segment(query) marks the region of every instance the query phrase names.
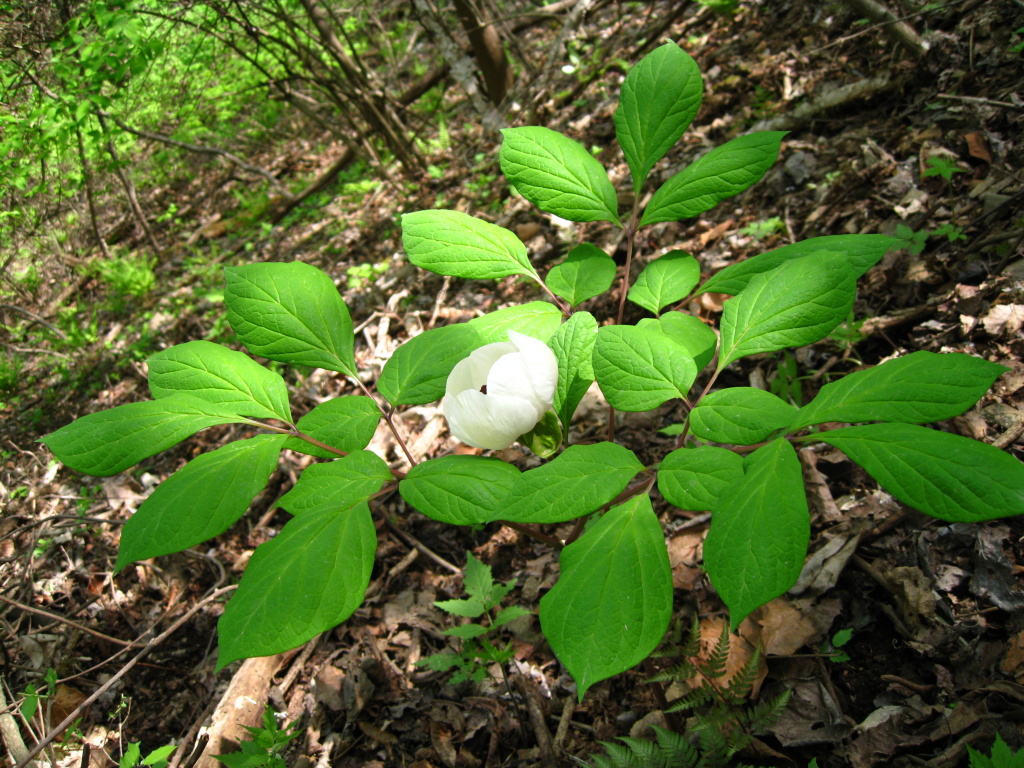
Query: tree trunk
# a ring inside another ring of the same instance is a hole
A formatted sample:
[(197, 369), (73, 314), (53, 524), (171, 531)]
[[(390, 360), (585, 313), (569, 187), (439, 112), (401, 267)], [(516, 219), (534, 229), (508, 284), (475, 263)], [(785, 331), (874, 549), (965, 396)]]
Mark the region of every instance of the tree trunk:
[(496, 107), (500, 105), (512, 84), (513, 76), (500, 36), (496, 28), (488, 23), (481, 23), (471, 0), (453, 0), (453, 4), (462, 25), (468, 36), (479, 69), (483, 77), (488, 98)]

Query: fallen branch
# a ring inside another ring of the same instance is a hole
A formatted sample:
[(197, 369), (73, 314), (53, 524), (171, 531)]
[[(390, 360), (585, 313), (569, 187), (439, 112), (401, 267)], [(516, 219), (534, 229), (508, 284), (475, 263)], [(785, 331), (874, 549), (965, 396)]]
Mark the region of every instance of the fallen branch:
[(158, 142), (199, 153), (217, 155), (221, 156), (243, 169), (266, 178), (275, 189), (283, 195), (287, 196), (288, 192), (273, 175), (265, 169), (247, 163), (235, 155), (223, 149), (192, 144), (174, 139), (166, 135), (130, 127), (115, 116), (107, 112), (97, 111), (99, 115), (110, 119), (120, 128), (129, 133)]
[(752, 127), (751, 131), (795, 130), (827, 111), (845, 106), (856, 101), (872, 98), (879, 94), (896, 88), (901, 81), (893, 79), (887, 71), (875, 77), (862, 80), (833, 89), (813, 100), (800, 105), (790, 113), (759, 121)]
[(80, 704), (62, 721), (48, 732), (35, 746), (28, 750), (28, 754), (16, 763), (15, 768), (26, 768), (30, 761), (75, 722), (88, 707), (122, 678), (153, 649), (160, 645), (193, 616), (196, 612), (209, 603), (236, 589), (238, 585), (232, 585), (216, 590), (195, 605), (167, 629), (144, 647), (116, 673)]
[[(920, 38), (914, 30), (903, 20), (921, 12), (904, 17), (898, 17), (886, 7), (874, 0), (842, 0), (854, 11), (876, 23), (889, 37), (902, 46), (915, 56), (920, 58), (927, 54), (930, 47), (929, 43)], [(869, 31), (864, 29), (860, 34)]]

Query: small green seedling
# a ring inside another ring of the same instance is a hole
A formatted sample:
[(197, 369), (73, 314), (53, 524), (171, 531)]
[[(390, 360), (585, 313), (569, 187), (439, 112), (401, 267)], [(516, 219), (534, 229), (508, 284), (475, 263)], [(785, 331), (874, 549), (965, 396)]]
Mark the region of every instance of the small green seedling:
[(1024, 750), (1011, 751), (1008, 745), (1002, 740), (1001, 736), (997, 734), (989, 756), (986, 756), (975, 750), (968, 744), (967, 748), (970, 762), (970, 768), (1024, 768)]
[(493, 643), (487, 636), (516, 618), (530, 613), (520, 606), (507, 606), (492, 617), (492, 612), (515, 585), (511, 582), (507, 584), (499, 584), (493, 581), (491, 567), (478, 560), (468, 552), (464, 583), (469, 598), (435, 602), (436, 606), (453, 615), (472, 619), (485, 618), (486, 624), (469, 623), (448, 629), (442, 634), (463, 639), (462, 649), (458, 653), (446, 652), (427, 656), (419, 661), (420, 665), (436, 671), (456, 670), (450, 682), (456, 684), (469, 680), (478, 682), (487, 675), (487, 666), (493, 663), (504, 664), (513, 654), (510, 641), (502, 647)]
[(749, 225), (741, 230), (741, 233), (758, 241), (767, 239), (771, 236), (785, 230), (785, 224), (780, 217), (772, 217), (767, 219), (753, 222)]
[(950, 243), (968, 239), (963, 233), (962, 228), (950, 223), (946, 223), (934, 230), (930, 235), (934, 237), (941, 237), (945, 236)]
[(850, 628), (845, 628), (834, 633), (830, 640), (822, 644), (821, 653), (828, 655), (830, 661), (834, 663), (843, 663), (849, 661), (850, 657), (843, 648), (852, 638), (853, 630)]
[(953, 174), (958, 173), (965, 173), (966, 171), (958, 166), (955, 162), (948, 158), (943, 156), (930, 156), (926, 161), (928, 167), (922, 174), (922, 178), (926, 178), (936, 176), (940, 176), (948, 182), (951, 181)]
[(902, 224), (897, 224), (895, 232), (895, 237), (901, 241), (900, 247), (907, 249), (911, 255), (918, 255), (923, 252), (928, 236), (924, 230), (916, 231)]
[(128, 744), (119, 762), (119, 768), (137, 768), (137, 766), (148, 766), (148, 768), (166, 768), (169, 762), (168, 758), (178, 748), (174, 745), (170, 744), (157, 748), (142, 758), (141, 753), (141, 743), (133, 742)]
[(300, 734), (299, 724), (297, 721), (284, 728), (279, 728), (273, 707), (267, 705), (263, 715), (263, 727), (245, 727), (253, 739), (240, 742), (240, 752), (214, 756), (230, 768), (287, 768), (287, 762), (280, 756), (286, 745)]

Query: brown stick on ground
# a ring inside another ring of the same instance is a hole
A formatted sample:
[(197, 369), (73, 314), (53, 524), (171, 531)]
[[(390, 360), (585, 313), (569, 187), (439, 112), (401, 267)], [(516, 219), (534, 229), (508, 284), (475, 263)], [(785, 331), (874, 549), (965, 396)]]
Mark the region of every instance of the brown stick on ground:
[(541, 762), (544, 768), (557, 768), (558, 764), (555, 754), (553, 739), (545, 721), (542, 701), (535, 685), (523, 675), (517, 674), (511, 676), (510, 681), (520, 693), (525, 701), (531, 726), (537, 739)]
[(929, 51), (929, 46), (905, 21), (900, 21), (894, 13), (885, 6), (875, 0), (844, 0), (845, 4), (856, 12), (877, 23), (885, 24), (883, 30), (888, 36), (916, 57), (923, 57)]

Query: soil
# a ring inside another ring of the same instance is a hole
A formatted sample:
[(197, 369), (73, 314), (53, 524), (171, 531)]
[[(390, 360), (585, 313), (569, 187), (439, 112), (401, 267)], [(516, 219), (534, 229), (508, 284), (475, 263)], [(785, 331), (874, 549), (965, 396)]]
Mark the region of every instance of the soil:
[[(380, 546), (367, 601), (350, 619), (296, 651), (215, 671), (217, 622), (225, 597), (210, 594), (236, 582), (254, 548), (274, 536), (289, 517), (273, 505), (309, 460), (292, 453), (240, 522), (203, 547), (114, 571), (120, 526), (157, 484), (194, 456), (246, 433), (238, 426), (213, 428), (113, 479), (82, 477), (53, 462), (38, 437), (86, 413), (148, 397), (143, 359), (152, 349), (223, 333), (216, 268), (200, 275), (172, 250), (157, 266), (159, 287), (144, 301), (113, 311), (98, 279), (83, 280), (77, 293), (54, 304), (72, 272), (68, 263), (46, 263), (40, 288), (10, 300), (50, 321), (62, 306), (99, 307), (94, 340), (69, 353), (35, 350), (0, 410), (2, 442), (0, 552), (3, 680), (10, 699), (52, 667), (61, 681), (48, 726), (109, 680), (147, 643), (150, 652), (86, 709), (75, 735), (46, 757), (62, 765), (113, 765), (129, 741), (148, 751), (170, 743), (181, 745), (173, 764), (184, 762), (212, 717), (229, 720), (219, 751), (233, 751), (239, 719), (256, 726), (267, 701), (299, 730), (284, 755), (288, 765), (416, 767), (578, 765), (615, 737), (650, 735), (649, 724), (684, 728), (690, 712), (664, 714), (666, 687), (648, 682), (652, 673), (677, 661), (678, 639), (647, 665), (593, 686), (582, 702), (531, 618), (516, 623), (508, 636), (515, 659), (476, 682), (457, 684), (416, 662), (451, 645), (441, 632), (453, 622), (433, 601), (463, 597), (461, 574), (469, 550), (492, 567), (495, 579), (519, 584), (508, 600), (531, 611), (557, 578), (557, 556), (546, 546), (498, 525), (476, 530), (439, 525), (404, 505), (398, 494), (380, 499), (375, 512)], [(601, 51), (605, 62), (635, 62), (663, 37), (679, 41), (704, 72), (707, 94), (693, 127), (656, 171), (666, 179), (698, 151), (775, 120), (789, 129), (779, 161), (761, 183), (696, 219), (651, 228), (640, 261), (676, 247), (698, 255), (707, 273), (787, 242), (825, 234), (927, 232), (923, 249), (894, 250), (861, 280), (855, 327), (795, 353), (796, 377), (778, 355), (744, 359), (719, 383), (769, 386), (778, 380), (807, 401), (828, 377), (919, 350), (969, 352), (1011, 368), (973, 410), (938, 427), (995, 444), (1024, 459), (1024, 204), (1024, 97), (1020, 45), (1024, 8), (1010, 0), (899, 8), (929, 47), (921, 58), (842, 4), (743, 2), (734, 16), (668, 2), (597, 4), (567, 36), (576, 51)], [(966, 766), (968, 744), (987, 753), (997, 732), (1014, 750), (1023, 747), (1019, 726), (1024, 699), (1024, 522), (1017, 518), (976, 525), (939, 522), (897, 503), (840, 453), (822, 445), (800, 451), (814, 519), (808, 580), (747, 618), (731, 641), (729, 675), (751, 662), (758, 668), (752, 703), (791, 690), (786, 711), (735, 760), (750, 764), (788, 766)], [(361, 197), (332, 199), (317, 219), (272, 228), (248, 251), (228, 227), (209, 231), (224, 263), (301, 259), (336, 277), (358, 325), (357, 355), (370, 371), (419, 329), (469, 319), (476, 312), (539, 298), (522, 283), (455, 281), (417, 272), (402, 257), (396, 213), (441, 205), (471, 212), (518, 231), (542, 273), (575, 241), (590, 241), (623, 259), (614, 231), (596, 224), (565, 227), (511, 195), (496, 168), (500, 135), (482, 126), (455, 84), (447, 90), (449, 145), (434, 158), (442, 172), (405, 181), (411, 194), (385, 183)], [(611, 125), (623, 70), (585, 62), (576, 75), (562, 74), (557, 64), (548, 74), (515, 82), (509, 123), (547, 125), (594, 147), (614, 179), (628, 174)], [(659, 499), (673, 567), (679, 625), (699, 625), (705, 657), (721, 632), (725, 610), (699, 566), (707, 519), (685, 517)], [(436, 407), (423, 406), (400, 416), (417, 454), (432, 457), (454, 448)], [(652, 461), (663, 456), (673, 439), (650, 434), (681, 416), (670, 407), (626, 418), (619, 437), (642, 434)], [(297, 406), (346, 391), (344, 379), (318, 370), (290, 380)], [(196, 230), (237, 215), (228, 185), (209, 195), (187, 223)], [(800, 106), (883, 74), (888, 81), (858, 98), (798, 120)], [(213, 166), (198, 166), (193, 179), (168, 193), (190, 200), (224, 182)], [(540, 24), (521, 33), (517, 46), (537, 58), (551, 51), (557, 28)], [(334, 161), (292, 147), (293, 172), (313, 173)], [(688, 308), (713, 322), (721, 315), (721, 298), (710, 294)], [(592, 408), (579, 419), (579, 434), (604, 430), (605, 409)], [(925, 175), (931, 158), (947, 158), (959, 169), (950, 179)], [(385, 262), (389, 270), (358, 285), (349, 268)], [(379, 435), (370, 447), (397, 461), (395, 446)], [(397, 290), (409, 291), (401, 313), (388, 300)], [(157, 645), (153, 639), (181, 618), (185, 621)], [(510, 448), (503, 458), (528, 462), (525, 453)], [(839, 649), (832, 638), (851, 629), (850, 640)]]

